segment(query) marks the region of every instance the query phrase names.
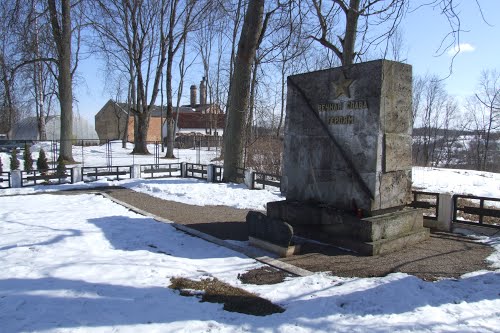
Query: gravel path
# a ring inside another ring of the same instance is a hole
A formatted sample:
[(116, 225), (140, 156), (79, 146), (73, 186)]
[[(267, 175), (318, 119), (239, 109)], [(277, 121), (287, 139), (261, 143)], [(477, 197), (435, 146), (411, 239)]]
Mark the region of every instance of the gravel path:
[[(383, 276), (393, 272), (402, 272), (414, 275), (427, 280), (433, 280), (444, 277), (457, 278), (466, 273), (483, 269), (489, 269), (485, 260), (493, 251), (492, 247), (473, 241), (469, 238), (453, 234), (440, 232), (431, 234), (430, 239), (408, 249), (389, 254), (371, 257), (361, 256), (330, 246), (314, 242), (307, 242), (303, 244), (301, 254), (279, 260), (313, 272), (328, 271), (337, 276), (354, 277), (366, 277)], [(222, 239), (243, 241), (248, 239), (245, 217), (248, 211), (224, 206), (197, 206), (159, 199), (145, 194), (122, 188), (105, 188), (100, 191), (105, 192), (112, 197), (138, 208), (153, 214)]]

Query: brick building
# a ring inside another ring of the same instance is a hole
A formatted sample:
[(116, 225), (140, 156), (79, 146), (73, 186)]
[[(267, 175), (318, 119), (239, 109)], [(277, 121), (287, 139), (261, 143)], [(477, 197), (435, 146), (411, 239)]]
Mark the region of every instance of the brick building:
[[(190, 104), (174, 108), (174, 117), (178, 113), (178, 120), (176, 132), (177, 136), (193, 135), (222, 136), (225, 123), (225, 116), (217, 104), (206, 104), (206, 91), (204, 79), (200, 82), (200, 103), (197, 103), (197, 88), (194, 84), (190, 89)], [(109, 100), (95, 116), (95, 129), (101, 142), (109, 140), (121, 140), (126, 133), (128, 142), (134, 142), (134, 130), (135, 120), (133, 114), (129, 113), (128, 104)], [(163, 139), (167, 134), (167, 127), (165, 123), (166, 113), (166, 107), (154, 106), (151, 111), (151, 115), (147, 137), (147, 141), (162, 141), (162, 126), (163, 128)]]

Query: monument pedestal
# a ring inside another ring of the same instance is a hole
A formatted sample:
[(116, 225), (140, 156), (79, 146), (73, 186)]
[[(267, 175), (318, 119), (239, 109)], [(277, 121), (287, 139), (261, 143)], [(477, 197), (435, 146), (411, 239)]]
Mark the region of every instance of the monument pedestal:
[(330, 244), (356, 252), (363, 255), (377, 255), (396, 251), (411, 245), (421, 242), (429, 237), (429, 230), (423, 227), (423, 220), (421, 211), (409, 208), (400, 209), (392, 212), (370, 217), (360, 218), (351, 213), (340, 210), (327, 205), (322, 205), (304, 202), (290, 201), (268, 202), (267, 207), (267, 214), (269, 218), (282, 220), (292, 226), (296, 234), (317, 239)]

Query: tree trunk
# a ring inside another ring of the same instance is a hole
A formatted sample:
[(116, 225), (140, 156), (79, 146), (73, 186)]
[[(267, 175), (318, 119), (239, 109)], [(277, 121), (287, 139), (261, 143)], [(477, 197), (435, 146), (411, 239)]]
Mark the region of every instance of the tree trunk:
[(167, 151), (165, 157), (168, 158), (175, 158), (174, 153), (174, 125), (172, 93), (172, 74), (173, 54), (172, 45), (173, 41), (170, 39), (167, 59), (166, 72), (166, 83), (167, 105), (167, 112), (166, 116), (167, 128)]
[(276, 136), (279, 137), (280, 135), (281, 129), (283, 125), (286, 104), (285, 85), (286, 81), (285, 74), (285, 67), (286, 63), (287, 62), (283, 61), (281, 69), (281, 102), (280, 115), (279, 122), (277, 127)]
[(15, 108), (12, 96), (12, 86), (13, 78), (8, 69), (6, 65), (4, 56), (0, 53), (0, 67), (2, 70), (2, 81), (4, 88), (4, 97), (5, 101), (4, 102), (7, 109), (7, 114), (6, 118), (7, 126), (5, 126), (8, 138), (11, 139), (12, 137), (12, 132), (14, 124), (17, 121), (16, 108)]
[(245, 117), (248, 110), (252, 64), (254, 60), (263, 22), (264, 0), (256, 0), (249, 3), (245, 17), (239, 41), (234, 70), (229, 93), (228, 102), (227, 126), (224, 138), (224, 181), (236, 181), (237, 175), (237, 168), (242, 166), (243, 148), (244, 141), (242, 136), (245, 125)]
[(168, 158), (175, 158), (174, 153), (174, 118), (173, 113), (172, 90), (172, 55), (169, 54), (167, 61), (166, 78), (167, 107), (166, 121), (167, 123), (167, 151), (165, 157)]
[(175, 122), (173, 118), (173, 116), (171, 120), (167, 118), (167, 150), (166, 157), (169, 158), (175, 158), (174, 154), (175, 128)]
[(246, 129), (246, 137), (247, 147), (249, 142), (251, 142), (253, 135), (253, 126), (255, 107), (255, 98), (257, 83), (257, 78), (256, 78), (258, 70), (259, 63), (256, 59), (254, 62), (250, 87), (250, 92), (248, 112), (248, 119)]
[(147, 148), (147, 136), (149, 125), (149, 116), (142, 112), (137, 113), (135, 119), (137, 120), (136, 123), (137, 130), (136, 130), (135, 134), (137, 137), (135, 141), (135, 145), (133, 150), (133, 154), (150, 154)]
[(71, 61), (71, 7), (70, 0), (61, 0), (61, 27), (59, 24), (58, 15), (55, 0), (48, 0), (48, 4), (53, 35), (55, 43), (57, 48), (58, 82), (59, 99), (61, 111), (60, 156), (65, 162), (74, 163), (72, 152), (72, 130), (73, 124), (72, 101), (72, 84)]
[(359, 15), (359, 8), (360, 0), (350, 0), (349, 8), (346, 14), (346, 27), (344, 40), (342, 42), (342, 65), (350, 65), (353, 63), (355, 54), (354, 52), (358, 21)]

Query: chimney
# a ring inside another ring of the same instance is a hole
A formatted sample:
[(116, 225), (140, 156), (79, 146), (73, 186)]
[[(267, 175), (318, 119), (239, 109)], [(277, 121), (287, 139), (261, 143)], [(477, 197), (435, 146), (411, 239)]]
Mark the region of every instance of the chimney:
[(203, 77), (202, 81), (200, 83), (200, 105), (205, 105), (206, 103), (206, 90), (205, 81), (205, 77)]
[(190, 88), (190, 105), (193, 109), (196, 105), (197, 95), (197, 89), (196, 85), (192, 85)]

